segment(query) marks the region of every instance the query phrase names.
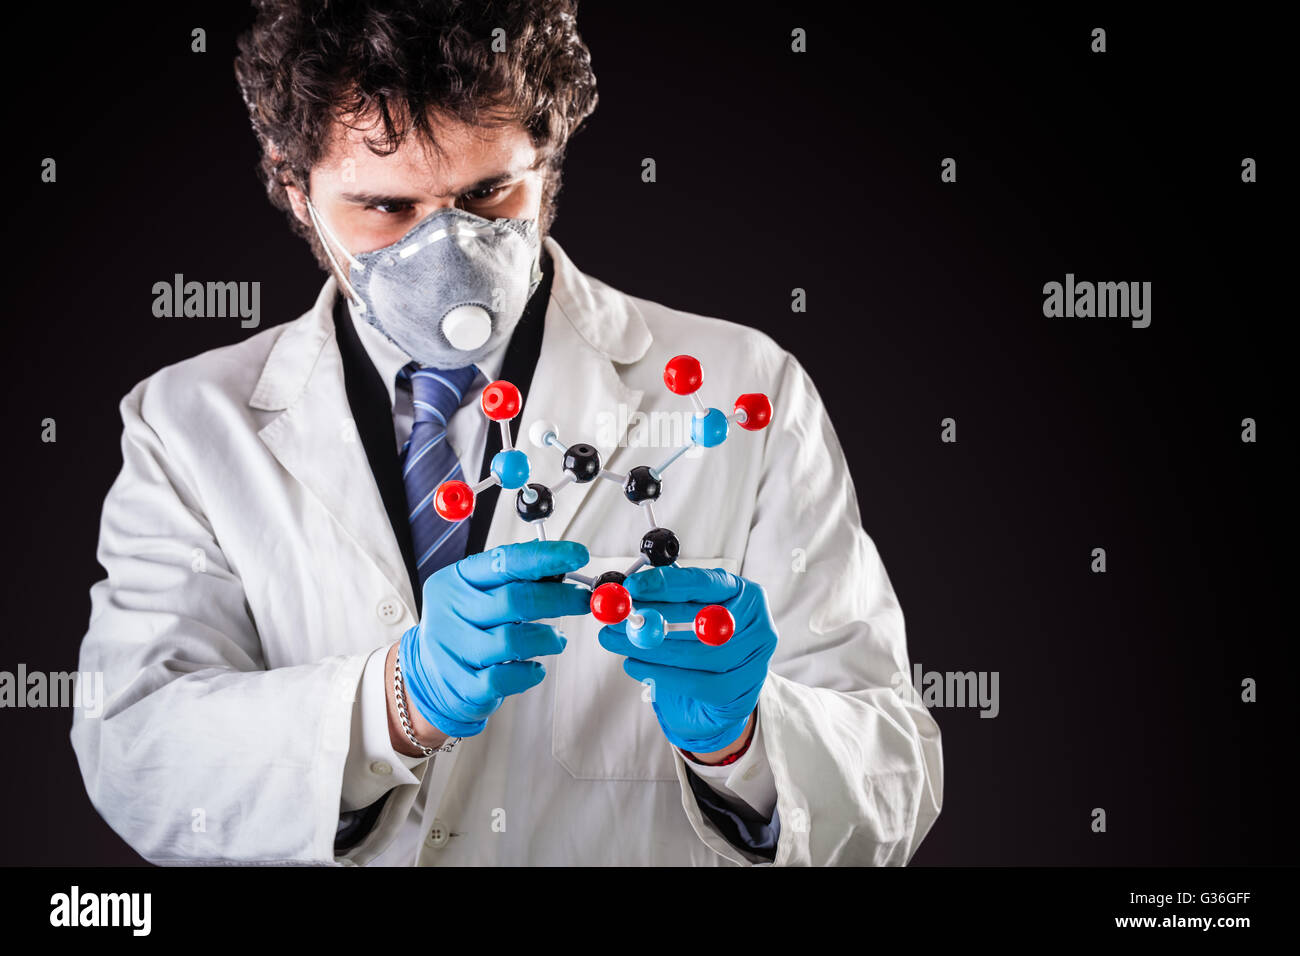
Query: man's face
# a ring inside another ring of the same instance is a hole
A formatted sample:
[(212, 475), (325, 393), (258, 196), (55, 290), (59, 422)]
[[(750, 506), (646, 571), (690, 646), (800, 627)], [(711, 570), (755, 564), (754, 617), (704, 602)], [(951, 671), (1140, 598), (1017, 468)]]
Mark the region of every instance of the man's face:
[[(390, 245), (439, 208), (456, 207), (488, 219), (506, 218), (539, 219), (545, 179), (544, 156), (537, 151), (524, 129), (516, 124), (495, 129), (473, 127), (445, 118), (434, 129), (443, 152), (439, 153), (412, 132), (397, 151), (387, 156), (377, 156), (363, 142), (375, 130), (367, 123), (357, 130), (337, 123), (328, 154), (310, 171), (309, 186), (313, 205), (348, 251), (355, 255)], [(296, 217), (311, 225), (303, 192), (290, 184), (288, 191)], [(336, 261), (346, 264), (338, 248), (330, 242)]]

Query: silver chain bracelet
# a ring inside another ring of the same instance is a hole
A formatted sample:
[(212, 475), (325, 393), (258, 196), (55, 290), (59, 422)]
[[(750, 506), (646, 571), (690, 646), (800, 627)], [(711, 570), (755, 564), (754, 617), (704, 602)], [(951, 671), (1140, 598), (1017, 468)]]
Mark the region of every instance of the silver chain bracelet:
[(415, 736), (407, 713), (405, 701), (406, 697), (400, 662), (401, 655), (400, 646), (394, 661), (395, 672), (394, 677), (394, 689), (400, 721), (409, 740), (427, 757), (437, 753), (450, 752), (463, 738), (458, 737), (450, 739), (437, 749), (431, 748), (421, 743)]

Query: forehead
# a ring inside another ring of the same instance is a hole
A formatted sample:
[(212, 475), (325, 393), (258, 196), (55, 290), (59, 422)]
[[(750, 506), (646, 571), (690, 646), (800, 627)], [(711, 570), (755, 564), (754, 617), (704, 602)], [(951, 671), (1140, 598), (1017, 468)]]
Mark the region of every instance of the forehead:
[(369, 190), (394, 190), (404, 194), (421, 194), (437, 198), (456, 197), (482, 180), (506, 173), (520, 175), (536, 165), (540, 156), (526, 130), (518, 124), (487, 127), (473, 127), (452, 118), (443, 118), (431, 123), (436, 146), (410, 128), (397, 149), (389, 155), (378, 155), (366, 145), (366, 138), (382, 138), (383, 130), (376, 119), (349, 117), (334, 121), (326, 154), (313, 170), (313, 176), (341, 186), (363, 184)]

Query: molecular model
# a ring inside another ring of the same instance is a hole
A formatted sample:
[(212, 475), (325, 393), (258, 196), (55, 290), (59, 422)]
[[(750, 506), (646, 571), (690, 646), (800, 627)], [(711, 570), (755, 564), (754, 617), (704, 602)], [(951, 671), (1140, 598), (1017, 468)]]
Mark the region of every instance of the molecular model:
[(534, 526), (537, 540), (546, 540), (544, 524), (554, 509), (554, 495), (569, 483), (586, 483), (601, 478), (620, 485), (627, 500), (643, 509), (650, 525), (639, 545), (640, 557), (625, 571), (609, 570), (594, 578), (577, 573), (559, 574), (542, 580), (573, 580), (591, 589), (591, 614), (605, 625), (627, 621), (626, 635), (636, 647), (652, 648), (664, 641), (666, 631), (694, 630), (699, 642), (719, 646), (731, 639), (735, 625), (729, 610), (720, 605), (708, 605), (698, 612), (693, 623), (669, 623), (654, 609), (636, 610), (623, 581), (642, 567), (673, 565), (681, 548), (674, 532), (658, 524), (653, 507), (663, 491), (663, 472), (693, 446), (711, 448), (725, 441), (732, 421), (748, 431), (759, 431), (771, 422), (772, 406), (764, 393), (746, 393), (737, 398), (730, 416), (715, 408), (706, 408), (697, 394), (703, 379), (700, 361), (689, 355), (678, 355), (667, 363), (663, 377), (668, 390), (690, 398), (696, 410), (691, 418), (690, 441), (656, 467), (638, 465), (623, 475), (603, 468), (597, 448), (583, 442), (566, 446), (553, 423), (539, 419), (529, 429), (529, 440), (539, 449), (555, 448), (562, 457), (563, 477), (552, 487), (529, 482), (530, 464), (527, 454), (513, 445), (510, 423), (522, 410), (518, 387), (502, 379), (487, 384), (480, 403), (484, 414), (500, 426), (502, 449), (492, 460), (489, 476), (473, 486), (457, 479), (442, 483), (435, 492), (434, 508), (447, 522), (465, 521), (473, 512), (477, 493), (496, 483), (504, 489), (517, 490), (515, 505), (517, 517)]

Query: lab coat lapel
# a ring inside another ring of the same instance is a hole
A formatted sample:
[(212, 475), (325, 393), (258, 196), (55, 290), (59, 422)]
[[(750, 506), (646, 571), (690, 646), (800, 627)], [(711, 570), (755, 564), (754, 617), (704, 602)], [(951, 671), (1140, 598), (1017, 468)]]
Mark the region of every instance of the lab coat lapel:
[[(640, 360), (651, 344), (651, 334), (639, 309), (627, 296), (580, 272), (552, 236), (544, 240), (555, 267), (551, 299), (547, 308), (540, 355), (516, 433), (518, 444), (529, 452), (532, 479), (553, 488), (563, 474), (560, 452), (556, 448), (537, 449), (528, 442), (528, 428), (535, 420), (548, 420), (554, 423), (565, 446), (583, 442), (598, 448), (603, 466), (616, 472), (632, 458), (625, 441), (628, 423), (642, 401), (643, 391), (624, 385), (616, 366)], [(601, 477), (586, 484), (569, 483), (555, 494), (555, 509), (545, 525), (550, 539), (563, 538), (593, 489), (603, 485), (603, 494), (622, 494), (617, 486)], [(536, 532), (514, 515), (514, 492), (500, 496), (488, 537), (489, 545), (532, 539)]]
[[(288, 325), (272, 349), (249, 404), (256, 408), (282, 412), (259, 431), (259, 437), (288, 472), (314, 495), (360, 549), (374, 563), (415, 616), (414, 597), (404, 561), (356, 429), (346, 392), (341, 356), (334, 333), (332, 310), (337, 284), (331, 276), (306, 321)], [(321, 555), (322, 560), (345, 564), (338, 555)]]

